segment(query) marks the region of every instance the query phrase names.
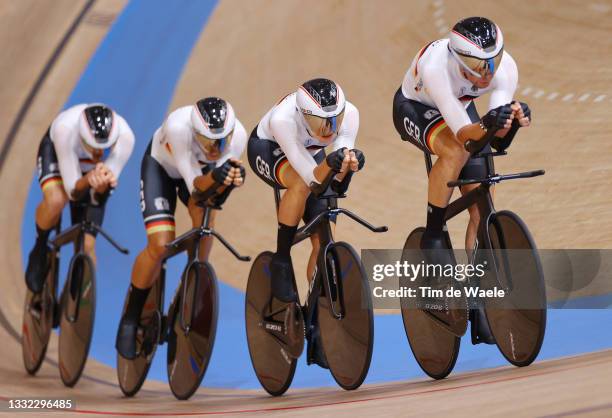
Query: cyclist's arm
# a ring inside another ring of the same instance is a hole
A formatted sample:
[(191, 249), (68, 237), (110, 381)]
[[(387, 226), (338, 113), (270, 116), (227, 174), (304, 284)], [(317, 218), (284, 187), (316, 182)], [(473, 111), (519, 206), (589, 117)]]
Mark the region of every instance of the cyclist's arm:
[(227, 149), (218, 161), (217, 165), (221, 164), (226, 161), (230, 159), (241, 160), (241, 156), (242, 156), (247, 145), (248, 139), (246, 131), (244, 127), (237, 119), (236, 122), (231, 142), (228, 151)]
[(333, 149), (337, 150), (341, 148), (353, 149), (359, 129), (359, 111), (352, 103), (346, 102), (345, 115), (337, 137), (333, 144)]
[[(343, 148), (350, 150), (354, 149), (359, 127), (359, 111), (352, 103), (348, 102), (346, 104), (345, 115), (338, 136), (334, 142), (333, 147), (334, 151)], [(340, 182), (344, 179), (348, 172), (348, 169), (343, 172), (336, 174), (335, 179)]]
[(316, 162), (305, 147), (297, 141), (297, 127), (294, 121), (271, 117), (270, 126), (272, 134), (283, 151), (292, 167), (297, 172), (307, 185), (314, 183), (321, 183), (326, 177), (331, 170), (324, 161), (319, 167)]
[(455, 97), (452, 91), (451, 83), (448, 75), (446, 69), (442, 68), (424, 66), (422, 70), (422, 76), (424, 85), (437, 108), (439, 110), (447, 125), (461, 144), (471, 139), (479, 139), (484, 135), (485, 131), (481, 129), (479, 123), (472, 123), (461, 101)]
[(106, 167), (112, 172), (117, 180), (130, 157), (134, 148), (135, 138), (133, 133), (126, 121), (120, 117), (119, 122), (120, 135), (111, 153), (105, 163)]
[[(517, 87), (518, 79), (518, 70), (515, 62), (511, 56), (506, 52), (504, 51), (500, 67), (492, 81), (494, 87), (490, 97), (489, 106), (489, 110), (505, 105), (512, 102)], [(499, 130), (496, 134), (497, 137), (504, 138), (512, 128)]]
[(172, 150), (172, 155), (175, 161), (176, 167), (179, 173), (185, 182), (191, 194), (194, 190), (194, 180), (198, 177), (202, 177), (200, 166), (192, 152), (191, 145), (191, 132), (188, 127), (171, 124), (168, 124), (164, 127), (167, 140)]
[[(235, 160), (240, 161), (240, 158), (243, 153), (247, 143), (247, 138), (246, 131), (241, 123), (237, 119), (234, 130), (231, 143), (228, 150), (226, 150), (216, 163), (217, 167), (221, 166), (224, 163), (229, 160)], [(205, 175), (199, 175), (194, 180), (194, 186), (197, 192), (205, 192), (216, 183), (212, 176), (212, 171)], [(226, 190), (226, 186), (217, 187), (217, 192), (221, 193)]]
[(515, 62), (511, 56), (505, 51), (500, 64), (500, 67), (492, 81), (493, 85), (493, 89), (490, 96), (489, 106), (489, 110), (499, 107), (512, 102), (517, 87), (518, 79), (518, 70)]
[(60, 123), (55, 123), (52, 128), (52, 133), (53, 143), (57, 156), (60, 173), (66, 193), (71, 200), (77, 200), (84, 195), (90, 187), (87, 177), (82, 175), (78, 155), (74, 149), (74, 145), (78, 140), (78, 131)]

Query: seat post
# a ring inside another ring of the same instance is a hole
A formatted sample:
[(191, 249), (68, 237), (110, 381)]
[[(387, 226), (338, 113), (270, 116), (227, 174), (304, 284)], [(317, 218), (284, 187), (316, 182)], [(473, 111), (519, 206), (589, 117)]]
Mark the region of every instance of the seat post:
[(278, 218), (278, 214), (280, 202), (280, 191), (278, 187), (275, 187), (274, 190), (275, 201), (277, 216)]
[(427, 153), (429, 152), (424, 152), (424, 156), (427, 173), (428, 177), (432, 167), (432, 163), (431, 154)]
[(210, 218), (210, 213), (212, 209), (207, 203), (204, 207), (204, 214), (202, 220), (202, 227), (207, 228), (209, 228)]

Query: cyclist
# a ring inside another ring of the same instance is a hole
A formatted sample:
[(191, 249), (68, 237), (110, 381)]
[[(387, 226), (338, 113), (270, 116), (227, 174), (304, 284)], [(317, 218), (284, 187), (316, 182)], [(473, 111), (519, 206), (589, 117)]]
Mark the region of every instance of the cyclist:
[[(294, 275), (290, 252), (300, 218), (307, 222), (326, 209), (324, 203), (316, 198), (328, 181), (333, 191), (342, 192), (347, 190), (352, 174), (363, 167), (365, 158), (362, 152), (353, 148), (359, 127), (359, 114), (357, 108), (345, 99), (344, 93), (338, 84), (328, 79), (318, 78), (304, 83), (293, 93), (286, 96), (266, 113), (252, 132), (248, 144), (248, 158), (251, 167), (263, 181), (272, 187), (286, 189), (280, 201), (278, 212), (277, 250), (272, 259), (270, 268), (273, 294), (278, 300), (288, 303), (297, 303), (298, 299), (293, 287)], [(314, 362), (324, 367), (328, 367), (315, 334), (309, 341), (309, 364)], [(307, 280), (312, 280), (320, 245), (318, 233), (311, 235), (312, 250), (307, 270)], [(326, 156), (324, 148), (333, 145), (333, 151)]]
[[(70, 201), (71, 219), (73, 224), (88, 219), (99, 225), (102, 224), (106, 199), (113, 188), (117, 187), (119, 175), (132, 153), (134, 142), (134, 135), (124, 118), (103, 104), (79, 104), (64, 110), (54, 120), (41, 141), (37, 156), (38, 179), (43, 193), (43, 199), (36, 209), (35, 221), (36, 231), (36, 241), (29, 255), (25, 277), (28, 288), (35, 293), (41, 293), (48, 265), (48, 239), (50, 232), (60, 220), (60, 215), (66, 203)], [(95, 232), (85, 234), (84, 251), (95, 261)]]
[[(453, 28), (448, 39), (442, 39), (431, 42), (418, 52), (404, 77), (402, 84), (395, 95), (393, 105), (393, 118), (395, 127), (403, 139), (409, 141), (423, 151), (438, 156), (429, 175), (427, 215), (426, 230), (422, 236), (421, 249), (445, 249), (443, 228), (445, 211), (452, 194), (452, 188), (447, 187), (447, 182), (462, 178), (478, 178), (487, 176), (484, 160), (480, 158), (471, 159), (464, 147), (466, 140), (482, 138), (489, 129), (499, 129), (492, 144), (498, 150), (507, 149), (519, 127), (530, 126), (531, 112), (527, 104), (512, 101), (517, 86), (518, 72), (515, 61), (504, 48), (503, 35), (498, 26), (490, 20), (482, 17), (469, 17), (458, 22)], [(478, 208), (472, 205), (469, 209), (470, 218), (465, 239), (466, 249), (474, 248), (479, 219)], [(485, 93), (490, 93), (488, 112), (480, 119), (473, 101)], [(465, 194), (479, 185), (475, 184), (461, 187), (461, 193)], [(489, 145), (484, 151), (491, 151)]]
[[(138, 255), (133, 266), (127, 307), (119, 325), (116, 347), (120, 355), (129, 360), (136, 357), (136, 334), (141, 312), (151, 287), (159, 275), (165, 252), (165, 245), (175, 238), (174, 215), (177, 197), (186, 205), (194, 227), (200, 226), (204, 209), (196, 205), (197, 201), (212, 197), (213, 192), (219, 192), (218, 204), (227, 198), (232, 188), (243, 185), (245, 172), (239, 159), (246, 145), (247, 137), (243, 126), (236, 118), (232, 106), (225, 100), (215, 97), (208, 97), (198, 101), (195, 105), (181, 107), (171, 113), (161, 127), (157, 129), (144, 155), (141, 167), (140, 202), (148, 240), (146, 248)], [(207, 260), (212, 244), (212, 237), (206, 237), (200, 247), (200, 255), (203, 260)], [(214, 210), (211, 214), (211, 226), (214, 226)]]

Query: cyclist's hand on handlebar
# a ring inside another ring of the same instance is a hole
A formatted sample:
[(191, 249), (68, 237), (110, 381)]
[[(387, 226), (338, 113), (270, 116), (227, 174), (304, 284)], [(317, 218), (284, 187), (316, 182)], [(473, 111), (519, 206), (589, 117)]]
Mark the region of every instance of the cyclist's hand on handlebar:
[(521, 127), (525, 127), (530, 125), (531, 119), (531, 110), (527, 104), (522, 102), (514, 101), (511, 106), (513, 110), (515, 119)]
[(481, 122), (484, 127), (488, 130), (493, 128), (500, 129), (509, 129), (511, 126), (515, 115), (511, 104), (507, 104), (491, 110), (481, 118)]
[(100, 193), (104, 193), (108, 188), (110, 184), (110, 180), (107, 173), (109, 170), (102, 163), (98, 163), (93, 170), (91, 170), (86, 174), (89, 185), (95, 192)]
[(102, 177), (106, 183), (109, 187), (114, 188), (117, 186), (117, 179), (114, 174), (106, 165), (99, 163), (96, 167), (99, 171), (100, 172)]
[(347, 148), (343, 147), (330, 153), (326, 158), (326, 163), (333, 171), (337, 172), (341, 172), (347, 168), (350, 161), (349, 152)]
[(234, 168), (229, 159), (221, 165), (212, 170), (211, 174), (213, 179), (218, 183), (226, 185), (232, 184), (234, 178), (233, 171)]
[(232, 176), (232, 184), (237, 187), (241, 186), (244, 182), (245, 176), (246, 176), (246, 172), (243, 165), (242, 166), (242, 161), (234, 159), (230, 160), (232, 167), (229, 174)]
[(362, 151), (361, 151), (357, 149), (352, 149), (350, 152), (350, 167), (351, 171), (355, 172), (361, 170), (363, 167), (365, 163), (365, 157)]

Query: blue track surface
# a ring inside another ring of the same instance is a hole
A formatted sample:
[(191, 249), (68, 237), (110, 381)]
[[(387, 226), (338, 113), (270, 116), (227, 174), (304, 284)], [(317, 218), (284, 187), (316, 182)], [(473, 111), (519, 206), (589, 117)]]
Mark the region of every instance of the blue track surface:
[[(145, 233), (140, 213), (138, 200), (140, 160), (152, 134), (163, 120), (183, 68), (200, 33), (215, 6), (215, 1), (195, 1), (132, 0), (120, 16), (95, 54), (66, 104), (66, 108), (77, 103), (98, 101), (109, 104), (125, 117), (136, 134), (137, 142), (132, 158), (121, 176), (120, 186), (110, 201), (104, 226), (117, 240), (131, 250), (130, 256), (120, 255), (101, 239), (98, 245), (98, 299), (95, 330), (90, 355), (97, 360), (115, 367), (114, 339), (134, 257), (145, 245)], [(240, 388), (259, 388), (250, 364), (244, 328), (244, 294), (221, 283), (220, 290), (221, 307), (217, 340), (210, 367), (204, 380), (205, 386)], [(550, 310), (547, 333), (540, 359), (576, 354), (612, 347), (612, 332), (601, 333), (597, 330), (608, 329), (612, 319), (612, 310)], [(400, 316), (376, 316), (374, 356), (367, 382), (389, 381), (423, 376), (410, 352)], [(465, 338), (455, 371), (462, 371), (507, 364), (494, 346), (473, 346)], [(42, 195), (35, 180), (30, 190), (22, 228), (24, 263), (34, 240), (34, 210)], [(293, 387), (336, 385), (329, 373), (316, 367), (307, 367), (302, 360), (297, 370)], [(185, 259), (176, 259), (168, 268), (167, 304), (175, 288)], [(166, 381), (165, 350), (164, 345), (157, 354), (149, 377)], [(70, 251), (63, 252), (63, 278)]]

